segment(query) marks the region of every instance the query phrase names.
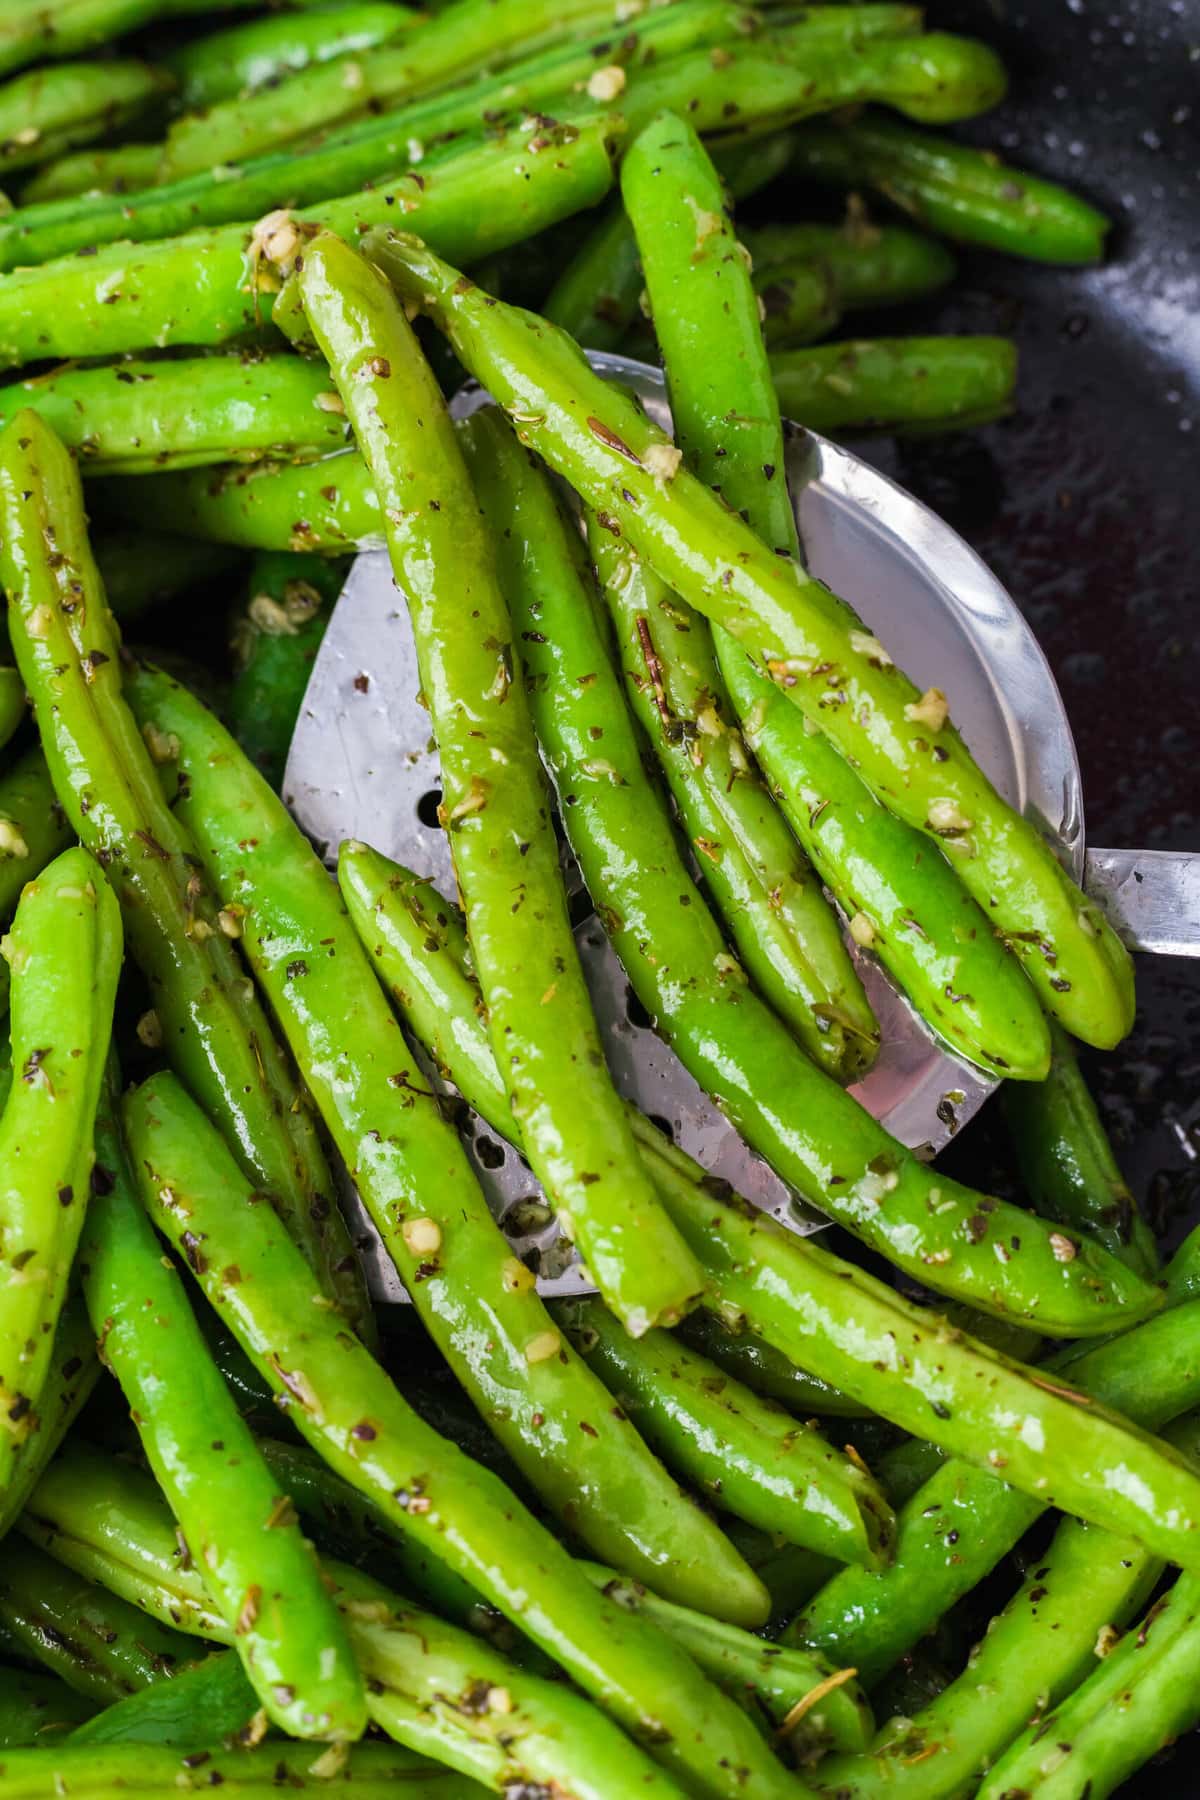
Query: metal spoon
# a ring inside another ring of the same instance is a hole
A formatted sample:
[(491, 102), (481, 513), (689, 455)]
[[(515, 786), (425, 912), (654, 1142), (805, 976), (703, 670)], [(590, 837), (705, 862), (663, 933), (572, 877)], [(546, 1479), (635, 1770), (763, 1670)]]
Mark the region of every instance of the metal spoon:
[[(967, 544), (933, 512), (859, 458), (803, 428), (788, 426), (787, 479), (809, 567), (852, 604), (918, 686), (938, 685), (950, 698), (956, 724), (1000, 792), (1057, 840), (1067, 865), (1101, 903), (1133, 949), (1163, 954), (1200, 956), (1200, 854), (1086, 848), (1080, 773), (1069, 721), (1045, 656), (1011, 597)], [(343, 838), (358, 837), (455, 893), (448, 846), (436, 819), (440, 769), (426, 711), (419, 704), (416, 658), (405, 605), (395, 587), (385, 550), (360, 552), (339, 598), (312, 673), (285, 770), (284, 797), (300, 824), (331, 863)], [(681, 1146), (792, 1228), (809, 1232), (824, 1223), (741, 1140), (654, 1032), (631, 1015), (628, 983), (598, 923), (589, 912), (575, 933), (618, 1087), (669, 1128)], [(855, 1095), (902, 1143), (936, 1152), (981, 1106), (998, 1083), (941, 1046), (875, 962), (854, 951), (882, 1029), (882, 1051)], [(539, 1255), (540, 1285), (551, 1293), (586, 1291), (566, 1245), (526, 1202), (538, 1192), (526, 1164), (477, 1123), (470, 1147), (494, 1212), (512, 1223), (515, 1249)], [(656, 422), (671, 426), (662, 374), (646, 364), (598, 353), (590, 358), (597, 371), (635, 390)], [(368, 1272), (379, 1298), (404, 1297), (381, 1247)], [(450, 411), (458, 419), (492, 402), (473, 382), (456, 394)], [(586, 905), (577, 871), (571, 866), (567, 881)]]

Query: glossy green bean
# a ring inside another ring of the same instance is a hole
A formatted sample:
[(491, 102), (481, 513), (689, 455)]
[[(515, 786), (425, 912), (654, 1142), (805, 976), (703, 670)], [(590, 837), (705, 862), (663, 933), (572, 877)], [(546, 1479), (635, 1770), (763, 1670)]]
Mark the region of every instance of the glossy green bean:
[[(385, 1703), (373, 1706), (376, 1723), (400, 1740), (476, 1775), (504, 1794), (522, 1786), (564, 1794), (574, 1800), (635, 1800), (644, 1793), (654, 1800), (681, 1800), (686, 1791), (662, 1771), (603, 1714), (562, 1683), (526, 1671), (460, 1630), (408, 1607), (369, 1576), (331, 1564), (330, 1573), (352, 1625), (356, 1650), (368, 1680), (385, 1688)], [(399, 1725), (393, 1708), (398, 1698), (409, 1716)]]
[[(619, 646), (635, 710), (655, 746), (702, 866), (748, 972), (816, 1064), (847, 1081), (869, 1064), (877, 1040), (874, 1021), (831, 912), (798, 856), (786, 826), (755, 779), (736, 732), (724, 728), (720, 679), (702, 641), (693, 647), (681, 624), (678, 642), (658, 647), (659, 625), (621, 612)], [(625, 717), (581, 729), (583, 711), (599, 713), (599, 691), (612, 684), (607, 648), (589, 615), (595, 602), (574, 531), (562, 516), (546, 477), (535, 469), (497, 415), (474, 417), (463, 434), (476, 495), (496, 541), (499, 573), (522, 652), (533, 721), (560, 792), (560, 812), (596, 808), (588, 792), (605, 783), (627, 788), (629, 841), (645, 853), (648, 832), (663, 835), (662, 810), (643, 777), (630, 784), (631, 730)], [(621, 913), (621, 902), (609, 895), (609, 912)]]
[(16, 1529), (22, 1536), (82, 1579), (96, 1582), (123, 1603), (190, 1637), (231, 1644), (236, 1631), (215, 1603), (153, 1476), (135, 1462), (119, 1459), (79, 1437), (66, 1443), (35, 1489)]
[(6, 175), (47, 161), (72, 147), (106, 135), (128, 124), (164, 97), (172, 85), (159, 70), (134, 60), (108, 60), (100, 62), (56, 63), (19, 75), (0, 86), (0, 174)]
[[(800, 1643), (854, 1663), (869, 1688), (1015, 1545), (1043, 1509), (1040, 1496), (1019, 1494), (996, 1477), (952, 1459), (936, 1469), (900, 1510), (896, 1554), (892, 1565), (882, 1572), (842, 1571), (807, 1604), (785, 1634), (785, 1641)], [(1200, 1403), (1200, 1305), (1173, 1309), (1130, 1334), (1093, 1348), (1069, 1368), (1070, 1392), (1084, 1391), (1103, 1405), (1119, 1409), (1151, 1431)], [(1032, 1377), (1053, 1387), (1060, 1378), (1051, 1366)]]
[[(401, 307), (374, 270), (338, 239), (323, 236), (308, 246), (296, 278), (309, 322), (326, 356), (363, 452), (384, 497), (385, 529), (395, 578), (408, 601), (424, 692), (440, 753), (443, 811), (497, 1058), (533, 1169), (602, 1294), (632, 1333), (675, 1321), (696, 1301), (700, 1270), (657, 1204), (609, 1073), (569, 922), (549, 806), (522, 677), (519, 647), (456, 434)], [(470, 420), (464, 430), (473, 470), (483, 443), (484, 423)], [(414, 508), (414, 470), (420, 463), (427, 500)], [(462, 631), (463, 590), (470, 595), (471, 631)]]
[(440, 1616), (486, 1636), (509, 1654), (537, 1654), (503, 1617), (483, 1601), (475, 1589), (424, 1548), (396, 1530), (384, 1508), (340, 1478), (305, 1445), (260, 1439), (257, 1447), (283, 1491), (288, 1494), (321, 1550), (361, 1568), (434, 1609)]
[(135, 193), (154, 181), (161, 151), (157, 144), (130, 144), (110, 148), (90, 149), (68, 153), (43, 166), (24, 183), (21, 193), (21, 209), (24, 215), (32, 207), (106, 193), (117, 194)]
[(659, 1330), (633, 1341), (599, 1300), (559, 1303), (554, 1312), (570, 1338), (622, 1407), (691, 1489), (758, 1528), (837, 1560), (877, 1567), (889, 1560), (894, 1528), (892, 1510), (862, 1462), (836, 1450), (810, 1425), (804, 1426)]
[(406, 1790), (429, 1800), (482, 1800), (483, 1790), (471, 1779), (392, 1745), (359, 1744), (345, 1752), (340, 1746), (318, 1754), (312, 1745), (271, 1742), (252, 1748), (206, 1748), (198, 1753), (200, 1760), (173, 1747), (136, 1743), (97, 1747), (89, 1744), (56, 1746), (52, 1751), (22, 1750), (6, 1754), (0, 1774), (0, 1791), (6, 1800), (44, 1800), (48, 1792), (67, 1792), (76, 1800), (109, 1800), (116, 1794), (164, 1800), (186, 1787), (219, 1786), (224, 1800), (269, 1800), (283, 1790), (315, 1788), (332, 1796), (351, 1795), (353, 1800), (394, 1800)]
[(620, 22), (621, 0), (457, 0), (444, 14), (361, 59), (346, 56), (324, 66), (312, 65), (262, 94), (237, 97), (176, 121), (167, 135), (162, 172), (170, 179), (221, 165), (237, 165), (248, 158), (362, 115), (368, 109), (378, 112), (485, 71), (498, 70), (544, 50), (553, 69), (562, 55), (571, 73), (558, 78), (548, 92), (515, 96), (515, 104), (528, 107), (572, 87), (579, 56), (586, 82), (591, 52), (573, 50), (571, 35), (597, 31), (603, 38)]
[(803, 178), (853, 191), (871, 186), (926, 227), (947, 237), (1051, 263), (1092, 263), (1101, 259), (1109, 221), (1092, 206), (1060, 186), (1006, 164), (997, 153), (951, 141), (882, 114), (868, 113), (845, 126), (808, 122), (796, 138), (795, 169)]
[[(565, 668), (533, 686), (542, 742), (551, 745), (557, 783), (572, 797), (563, 810), (569, 836), (638, 997), (704, 1089), (718, 1095), (744, 1136), (808, 1197), (928, 1282), (987, 1310), (1037, 1316), (1043, 1328), (1065, 1334), (1105, 1328), (1106, 1306), (1078, 1254), (1061, 1261), (1047, 1229), (1032, 1228), (1027, 1214), (975, 1196), (932, 1173), (879, 1129), (861, 1108), (810, 1064), (778, 1021), (749, 989), (685, 871), (664, 814), (649, 789), (616, 680), (588, 606), (570, 605), (570, 590), (546, 584), (537, 634), (566, 647)], [(612, 552), (604, 529), (595, 529), (590, 542), (601, 568)], [(1138, 1316), (1158, 1301), (1139, 1281)], [(1057, 1286), (1065, 1307), (1056, 1324), (1050, 1296)], [(1131, 1297), (1130, 1272), (1107, 1271)], [(569, 637), (553, 628), (565, 602)], [(551, 701), (564, 722), (551, 741)], [(664, 906), (663, 892), (686, 896), (686, 904)], [(644, 956), (644, 943), (656, 943), (657, 961)], [(542, 647), (526, 639), (528, 655), (542, 656)], [(597, 759), (595, 731), (602, 732), (604, 755)], [(995, 1255), (988, 1236), (1004, 1245), (1004, 1257)]]
[(1005, 1084), (1001, 1091), (1001, 1102), (1028, 1201), (1040, 1215), (1086, 1232), (1140, 1272), (1153, 1277), (1159, 1265), (1155, 1240), (1122, 1176), (1069, 1037), (1056, 1026), (1052, 1030), (1053, 1053), (1048, 1078), (1040, 1084)]
[(186, 41), (165, 58), (165, 65), (177, 79), (179, 103), (188, 110), (205, 107), (276, 83), (305, 68), (354, 54), (369, 52), (423, 23), (420, 12), (385, 0), (354, 0), (353, 4), (305, 13), (278, 14), (257, 18)]
[[(33, 8), (22, 5), (9, 6), (0, 17), (0, 72), (6, 72), (41, 59), (63, 57), (94, 48), (161, 15), (175, 15), (201, 9), (204, 0), (53, 0)], [(251, 0), (228, 0), (229, 7), (251, 4)]]
[[(367, 1684), (372, 1719), (393, 1731), (395, 1717), (375, 1704), (380, 1686), (426, 1717), (414, 1745), (457, 1767), (471, 1766), (470, 1744), (502, 1746), (511, 1780), (563, 1782), (564, 1792), (583, 1800), (605, 1800), (594, 1780), (612, 1781), (613, 1796), (646, 1790), (672, 1798), (680, 1792), (605, 1717), (557, 1682), (522, 1669), (480, 1640), (427, 1614), (413, 1611), (376, 1580), (352, 1568), (327, 1561), (322, 1571), (333, 1603), (339, 1609)], [(105, 1471), (99, 1461), (72, 1467), (76, 1480), (72, 1495), (40, 1496), (38, 1526), (58, 1528), (50, 1546), (69, 1562), (133, 1598), (151, 1617), (187, 1620), (192, 1630), (204, 1630), (207, 1591), (198, 1566), (175, 1554), (174, 1522), (160, 1495), (136, 1472)], [(230, 1705), (229, 1680), (212, 1671), (203, 1691), (209, 1704)], [(223, 1642), (237, 1641), (237, 1627), (223, 1621), (218, 1635)], [(492, 1690), (508, 1695), (509, 1705), (482, 1703)]]
[(132, 952), (148, 977), (153, 1009), (142, 1030), (155, 1038), (229, 1133), (247, 1174), (271, 1191), (324, 1284), (356, 1325), (368, 1329), (370, 1317), (358, 1268), (312, 1119), (234, 949), (239, 915), (214, 904), (197, 869), (192, 844), (162, 795), (154, 755), (171, 756), (168, 739), (145, 740), (123, 698), (120, 637), (103, 595), (87, 540), (78, 474), (67, 452), (37, 416), (22, 412), (0, 440), (0, 475), (5, 517), (4, 574), (10, 593), (10, 629), (19, 665), (32, 695), (57, 795), (120, 899)]
[(0, 426), (9, 422), (22, 407), (36, 412), (75, 454), (84, 470), (123, 475), (268, 457), (316, 457), (344, 447), (347, 433), (340, 405), (322, 368), (292, 355), (234, 355), (122, 362), (82, 369), (72, 366), (0, 387)]
[(177, 1631), (146, 1617), (132, 1606), (74, 1574), (30, 1544), (10, 1537), (0, 1550), (0, 1619), (22, 1654), (58, 1675), (74, 1692), (106, 1706), (153, 1683), (165, 1681), (193, 1656), (193, 1643)]
[(209, 1593), (232, 1631), (238, 1653), (270, 1719), (291, 1736), (354, 1740), (366, 1726), (365, 1698), (350, 1645), (296, 1516), (263, 1459), (208, 1351), (173, 1263), (165, 1257), (137, 1196), (117, 1120), (115, 1081), (110, 1084), (97, 1119), (95, 1194), (80, 1251), (86, 1302), (105, 1360), (127, 1398), (145, 1453)]
[[(815, 1415), (852, 1418), (862, 1416), (863, 1409), (855, 1401), (797, 1367), (769, 1345), (749, 1333), (732, 1330), (716, 1313), (700, 1308), (678, 1326), (675, 1335), (753, 1391), (788, 1408), (793, 1414), (806, 1418)], [(419, 1025), (418, 1036), (424, 1038)]]
[(321, 202), (289, 221), (276, 220), (270, 234), (244, 223), (190, 231), (157, 243), (108, 242), (91, 257), (70, 256), (10, 271), (0, 286), (0, 366), (55, 357), (114, 355), (155, 346), (220, 344), (259, 327), (270, 315), (277, 280), (257, 251), (268, 235), (274, 247), (299, 246), (299, 231), (318, 221), (352, 236), (401, 212), (433, 240), (465, 261), (477, 260), (600, 200), (611, 184), (610, 122), (600, 119), (578, 130), (533, 128), (497, 142), (469, 148), (423, 173), (416, 171), (366, 193)]
[(1183, 1574), (1146, 1615), (1136, 1630), (1130, 1629), (1086, 1681), (1053, 1712), (1024, 1733), (990, 1773), (978, 1793), (985, 1800), (1103, 1800), (1155, 1754), (1196, 1725), (1200, 1712), (1195, 1675), (1200, 1638), (1200, 1584), (1194, 1575)]
[(838, 1671), (822, 1659), (780, 1650), (777, 1645), (674, 1606), (599, 1567), (584, 1564), (589, 1577), (619, 1605), (646, 1615), (687, 1649), (691, 1656), (714, 1682), (756, 1708), (779, 1733), (790, 1754), (802, 1763), (818, 1761), (830, 1748), (849, 1753), (865, 1747), (874, 1728), (870, 1708), (849, 1671)]
[[(743, 1202), (725, 1200), (699, 1168), (647, 1120), (630, 1111), (640, 1143), (653, 1160), (659, 1192), (706, 1267), (715, 1302), (790, 1358), (906, 1430), (981, 1465), (977, 1474), (958, 1466), (954, 1478), (1025, 1519), (1052, 1503), (1118, 1531), (1134, 1529), (1159, 1555), (1196, 1556), (1181, 1509), (1174, 1520), (1168, 1491), (1193, 1486), (1191, 1468), (1109, 1409), (1120, 1407), (1151, 1426), (1200, 1400), (1200, 1306), (1162, 1314), (1137, 1330), (1074, 1355), (1070, 1374), (1087, 1382), (1089, 1399), (1054, 1370), (1029, 1369), (896, 1294)], [(1157, 1472), (1150, 1485), (1106, 1486), (1108, 1469), (1142, 1459)], [(1055, 1450), (1094, 1433), (1125, 1448)], [(845, 1570), (837, 1581), (887, 1582), (893, 1571)], [(448, 1074), (457, 1079), (457, 1037), (441, 1039)], [(504, 1136), (515, 1132), (502, 1115), (487, 1121)], [(430, 966), (446, 957), (429, 944)], [(1150, 1486), (1161, 1480), (1157, 1499), (1150, 1501)]]
[[(305, 1304), (313, 1284), (268, 1208), (227, 1204), (236, 1169), (219, 1139), (172, 1078), (163, 1076), (141, 1087), (126, 1105), (126, 1124), (152, 1216), (172, 1237), (203, 1230), (211, 1260), (197, 1278), (277, 1392), (289, 1396), (294, 1421), (336, 1472), (387, 1506), (391, 1519), (472, 1583), (699, 1795), (750, 1796), (788, 1791), (790, 1784), (737, 1707), (704, 1681), (670, 1641), (597, 1596), (552, 1535), (537, 1524), (500, 1483), (421, 1423), (368, 1354), (328, 1316)], [(234, 1261), (243, 1279), (231, 1285), (221, 1272)]]
[[(811, 732), (783, 692), (736, 649), (718, 641), (722, 666), (748, 742), (798, 840), (863, 941), (929, 1025), (956, 1053), (1004, 1078), (1018, 1076), (1021, 1087), (1042, 1075), (1050, 1060), (1046, 1026), (1039, 1003), (1018, 962), (994, 932), (983, 909), (963, 885), (956, 870), (924, 835), (886, 809), (823, 734)], [(935, 719), (945, 697), (932, 688), (923, 699)]]
[(937, 732), (904, 716), (921, 698), (872, 635), (853, 630), (819, 582), (773, 554), (695, 478), (677, 468), (677, 450), (628, 398), (590, 372), (575, 346), (552, 326), (490, 299), (415, 239), (375, 233), (369, 249), (407, 300), (436, 319), (460, 358), (509, 412), (520, 414), (519, 433), (594, 506), (612, 514), (627, 544), (691, 604), (725, 628), (858, 766), (869, 786), (898, 815), (948, 848), (967, 888), (985, 898), (997, 928), (1015, 948), (1048, 1009), (1084, 1040), (1107, 1046), (1120, 1040), (1133, 1017), (1131, 958), (1101, 913), (1068, 878), (1045, 839), (1000, 799), (947, 725)]
[(72, 842), (73, 834), (59, 805), (41, 749), (36, 745), (27, 750), (0, 774), (0, 918), (11, 919), (23, 886)]
[(106, 519), (136, 522), (149, 512), (164, 529), (186, 537), (236, 547), (278, 552), (343, 554), (364, 547), (382, 546), (382, 522), (373, 478), (356, 449), (309, 464), (238, 465), (147, 477), (137, 483), (99, 478), (89, 483), (89, 494)]
[[(556, 51), (504, 72), (341, 128), (329, 143), (240, 159), (236, 169), (223, 165), (133, 195), (111, 200), (23, 207), (8, 221), (0, 220), (0, 267), (25, 266), (127, 238), (147, 242), (209, 225), (248, 221), (283, 205), (310, 207), (377, 186), (382, 174), (393, 177), (419, 163), (408, 186), (398, 191), (397, 204), (422, 190), (432, 164), (460, 154), (455, 140), (463, 135), (510, 133), (531, 113), (545, 114), (548, 102), (585, 83), (615, 48), (609, 37), (600, 43)], [(671, 7), (631, 21), (621, 36), (621, 57), (687, 47), (712, 35), (733, 35), (751, 15), (735, 0), (673, 0)], [(556, 141), (543, 118), (534, 128), (526, 125), (517, 142)], [(828, 8), (822, 12), (846, 16), (841, 8)]]
[[(0, 1213), (4, 1220), (0, 1288), (0, 1507), (5, 1489), (18, 1478), (25, 1453), (36, 1441), (54, 1349), (54, 1337), (85, 1212), (92, 1161), (92, 1132), (123, 951), (118, 906), (87, 853), (75, 847), (64, 852), (26, 887), (5, 944), (12, 975), (10, 1022), (14, 1081), (0, 1120)], [(55, 1411), (57, 1396), (45, 1396)]]
[(7, 1533), (22, 1510), (29, 1495), (92, 1392), (100, 1372), (92, 1329), (83, 1303), (77, 1296), (69, 1297), (59, 1316), (49, 1370), (40, 1396), (38, 1432), (25, 1444), (13, 1479), (0, 1498), (0, 1538)]
[(1010, 410), (1017, 373), (1015, 344), (1003, 337), (943, 337), (860, 340), (781, 351), (771, 357), (771, 371), (779, 403), (786, 415), (820, 433), (875, 429), (942, 428), (986, 422)]
[(225, 717), (243, 750), (275, 790), (280, 786), (291, 738), (319, 646), (347, 572), (346, 564), (312, 555), (262, 554), (253, 562), (244, 596), (234, 614), (231, 641), (235, 672), (225, 708)]
[[(715, 650), (748, 734), (795, 834), (851, 919), (855, 937), (879, 956), (928, 1021), (960, 1050), (1001, 1074), (1040, 1077), (1048, 1066), (1049, 1046), (1041, 1008), (982, 911), (926, 838), (879, 806), (849, 764), (750, 663), (727, 632), (716, 631)], [(668, 156), (639, 159), (636, 146), (625, 165), (642, 171), (635, 187), (644, 207), (651, 287), (666, 318), (662, 337), (676, 418), (693, 467), (769, 544), (799, 551), (789, 495), (775, 476), (786, 465), (777, 398), (763, 352), (758, 301), (728, 225), (719, 219), (697, 252), (688, 204), (699, 187), (712, 209), (720, 198), (699, 144), (681, 127), (668, 131)], [(922, 262), (921, 239), (884, 251), (865, 245), (863, 270), (848, 228), (778, 227), (789, 247), (823, 248), (852, 293), (911, 285)], [(671, 216), (672, 230), (659, 229), (664, 211)], [(913, 263), (909, 275), (886, 272)]]
[(753, 258), (756, 283), (760, 288), (794, 267), (821, 264), (831, 276), (839, 304), (848, 310), (906, 303), (925, 297), (950, 283), (957, 269), (953, 255), (941, 242), (901, 226), (875, 223), (852, 207), (841, 225), (786, 221), (748, 228), (741, 234)]
[(0, 1749), (5, 1751), (23, 1746), (36, 1746), (62, 1737), (95, 1714), (95, 1703), (76, 1693), (57, 1677), (48, 1673), (2, 1668), (0, 1672)]
[(189, 783), (177, 804), (224, 902), (244, 906), (243, 937), (254, 969), (304, 1069), (317, 1105), (423, 1318), (477, 1409), (535, 1489), (603, 1561), (637, 1576), (668, 1597), (754, 1625), (766, 1614), (765, 1593), (710, 1520), (685, 1500), (629, 1422), (615, 1415), (604, 1389), (566, 1345), (529, 1359), (528, 1346), (546, 1348), (557, 1334), (529, 1276), (492, 1220), (457, 1138), (406, 1045), (325, 871), (281, 805), (210, 713), (168, 680), (141, 674), (130, 686), (141, 719), (178, 738)]
[(822, 1767), (821, 1780), (846, 1800), (876, 1800), (881, 1793), (902, 1800), (945, 1800), (978, 1782), (1031, 1717), (1038, 1718), (1085, 1679), (1104, 1647), (1148, 1599), (1164, 1566), (1136, 1543), (1069, 1520), (1061, 1524), (1050, 1547), (1037, 1559), (1014, 1598), (989, 1623), (986, 1635), (973, 1649), (964, 1672), (914, 1715), (890, 1720), (868, 1752), (833, 1758)]

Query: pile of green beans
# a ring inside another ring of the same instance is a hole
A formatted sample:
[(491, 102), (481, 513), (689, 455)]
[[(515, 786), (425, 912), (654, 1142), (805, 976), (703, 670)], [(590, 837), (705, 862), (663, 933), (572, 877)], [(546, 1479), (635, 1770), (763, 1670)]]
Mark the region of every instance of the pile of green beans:
[[(996, 105), (1007, 77), (989, 47), (926, 28), (918, 6), (693, 0), (351, 0), (191, 21), (199, 0), (0, 0), (0, 368), (0, 569), (9, 615), (0, 673), (0, 1216), (0, 1800), (302, 1790), (544, 1800), (1097, 1800), (1200, 1717), (1193, 1676), (1200, 1631), (1200, 1231), (1163, 1273), (1074, 1049), (1114, 1047), (1133, 1018), (1130, 958), (1040, 833), (993, 790), (951, 722), (954, 696), (915, 687), (847, 605), (808, 574), (785, 476), (787, 419), (828, 434), (969, 429), (1012, 408), (1018, 367), (1008, 339), (936, 334), (959, 243), (1066, 265), (1100, 259), (1107, 222), (1081, 199), (936, 130)], [(356, 548), (385, 549), (412, 626), (457, 900), (367, 842), (343, 841), (330, 871), (288, 812), (288, 746)], [(847, 1233), (836, 1250), (786, 1230), (705, 1171), (618, 1090), (576, 947), (564, 841), (640, 1008), (751, 1148)], [(888, 1136), (853, 1091), (882, 1048), (863, 961), (875, 960), (947, 1047), (999, 1081), (1020, 1179), (1015, 1200), (973, 1191)], [(587, 1289), (549, 1299), (513, 1242), (535, 1212), (575, 1247)], [(489, 1132), (527, 1159), (531, 1196), (497, 1222), (463, 1140)], [(661, 363), (673, 436), (587, 363), (581, 347)], [(403, 1328), (369, 1298), (363, 1216), (413, 1301)], [(452, 424), (445, 398), (470, 374), (496, 402)]]

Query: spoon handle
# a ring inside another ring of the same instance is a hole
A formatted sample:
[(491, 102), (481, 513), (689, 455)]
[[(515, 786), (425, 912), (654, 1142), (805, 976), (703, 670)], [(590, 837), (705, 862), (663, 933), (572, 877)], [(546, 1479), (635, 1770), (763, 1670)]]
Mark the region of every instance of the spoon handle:
[(1100, 848), (1087, 851), (1084, 880), (1087, 891), (1103, 904), (1111, 922), (1131, 949), (1165, 955), (1200, 957), (1200, 852), (1184, 852)]

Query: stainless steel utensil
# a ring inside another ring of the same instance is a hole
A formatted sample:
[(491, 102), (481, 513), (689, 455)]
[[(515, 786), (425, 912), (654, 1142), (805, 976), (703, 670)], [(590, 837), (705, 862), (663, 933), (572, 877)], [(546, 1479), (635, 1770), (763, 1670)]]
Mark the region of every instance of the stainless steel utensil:
[[(1200, 956), (1200, 854), (1085, 848), (1081, 780), (1070, 725), (1047, 661), (1012, 598), (965, 542), (934, 513), (855, 455), (799, 427), (790, 426), (787, 476), (807, 561), (815, 573), (852, 604), (917, 684), (942, 688), (971, 751), (1006, 798), (1050, 833), (1071, 870), (1101, 902), (1132, 948), (1163, 954)], [(440, 766), (423, 707), (407, 611), (382, 548), (366, 547), (355, 561), (316, 661), (287, 761), (283, 793), (297, 820), (331, 863), (343, 838), (360, 837), (454, 893), (449, 850), (436, 818)], [(812, 1230), (823, 1224), (741, 1140), (657, 1036), (631, 1015), (628, 983), (595, 918), (588, 916), (575, 934), (619, 1088), (670, 1128), (682, 1147), (793, 1229)], [(875, 963), (854, 950), (883, 1031), (880, 1056), (854, 1094), (901, 1142), (935, 1152), (978, 1110), (997, 1082), (942, 1047)], [(525, 1163), (478, 1125), (471, 1146), (481, 1180), (498, 1217), (537, 1190)], [(513, 1239), (518, 1251), (539, 1253), (540, 1284), (549, 1292), (584, 1291), (566, 1245), (549, 1225)], [(662, 373), (627, 358), (593, 355), (597, 371), (636, 390), (654, 419), (670, 428)], [(389, 1260), (380, 1248), (369, 1274), (380, 1298), (403, 1297)], [(457, 418), (492, 402), (476, 384), (467, 384), (451, 403)]]

